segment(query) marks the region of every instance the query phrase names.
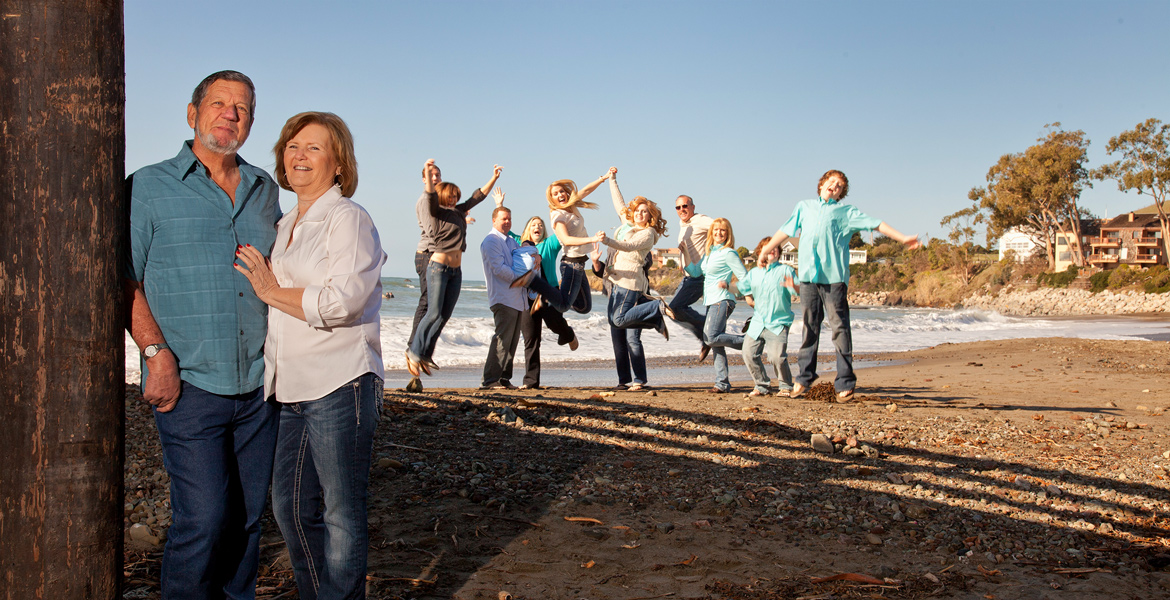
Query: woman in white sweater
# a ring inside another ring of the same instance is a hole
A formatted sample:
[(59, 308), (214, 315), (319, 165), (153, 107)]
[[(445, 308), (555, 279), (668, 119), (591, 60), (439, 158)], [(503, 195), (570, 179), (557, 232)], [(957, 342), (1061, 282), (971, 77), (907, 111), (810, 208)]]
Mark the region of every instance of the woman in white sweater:
[(668, 337), (663, 315), (665, 304), (660, 300), (640, 302), (649, 290), (648, 278), (644, 266), (645, 260), (656, 242), (666, 233), (666, 225), (660, 210), (655, 203), (641, 196), (636, 197), (627, 205), (623, 198), (617, 183), (617, 168), (611, 168), (609, 174), (610, 189), (614, 207), (622, 223), (612, 238), (600, 232), (601, 242), (615, 250), (606, 268), (606, 279), (613, 287), (608, 306), (609, 322), (616, 327), (626, 329), (654, 329)]

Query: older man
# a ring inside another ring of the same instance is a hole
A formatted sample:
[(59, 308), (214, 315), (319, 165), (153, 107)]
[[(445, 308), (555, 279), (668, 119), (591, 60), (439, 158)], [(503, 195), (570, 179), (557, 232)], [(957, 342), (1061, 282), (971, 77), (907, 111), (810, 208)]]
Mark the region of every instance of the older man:
[(480, 248), (486, 281), (490, 308), (493, 314), (495, 328), (483, 372), (482, 389), (512, 389), (513, 364), (521, 330), (521, 314), (528, 308), (525, 288), (510, 286), (516, 277), (512, 269), (512, 251), (519, 249), (519, 245), (509, 234), (512, 225), (511, 210), (499, 205), (492, 213), (493, 228), (482, 242)]
[(130, 313), (129, 329), (143, 356), (142, 397), (152, 405), (171, 485), (172, 520), (163, 557), (161, 582), (163, 599), (255, 598), (261, 518), (268, 496), (279, 411), (263, 399), (263, 343), (266, 335), (267, 309), (254, 293), (247, 279), (232, 267), (238, 245), (250, 245), (267, 255), (275, 240), (275, 224), (280, 216), (276, 185), (266, 172), (247, 163), (236, 154), (249, 135), (256, 107), (253, 81), (238, 71), (221, 71), (208, 76), (195, 88), (186, 118), (195, 133), (172, 159), (140, 169), (129, 178), (131, 243), (127, 290)]
[[(684, 277), (668, 307), (667, 315), (676, 321), (703, 342), (704, 316), (690, 306), (703, 297), (704, 277), (700, 264), (705, 252), (707, 233), (713, 219), (705, 215), (696, 213), (694, 200), (688, 195), (679, 195), (676, 200), (676, 211), (680, 220), (679, 247), (682, 262), (680, 266), (684, 272)], [(699, 360), (703, 361), (710, 349), (704, 342), (701, 347)]]

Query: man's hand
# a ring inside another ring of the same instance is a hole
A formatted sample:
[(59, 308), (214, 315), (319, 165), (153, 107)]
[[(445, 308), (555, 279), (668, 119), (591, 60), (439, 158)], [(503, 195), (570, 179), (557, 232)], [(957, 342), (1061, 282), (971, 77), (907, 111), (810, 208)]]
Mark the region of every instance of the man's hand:
[(160, 412), (169, 412), (177, 405), (181, 392), (181, 383), (177, 362), (173, 353), (168, 349), (163, 349), (153, 357), (145, 361), (149, 372), (142, 389), (143, 398)]
[(721, 289), (727, 290), (729, 287), (728, 282), (726, 281), (721, 280), (716, 283), (716, 286)]

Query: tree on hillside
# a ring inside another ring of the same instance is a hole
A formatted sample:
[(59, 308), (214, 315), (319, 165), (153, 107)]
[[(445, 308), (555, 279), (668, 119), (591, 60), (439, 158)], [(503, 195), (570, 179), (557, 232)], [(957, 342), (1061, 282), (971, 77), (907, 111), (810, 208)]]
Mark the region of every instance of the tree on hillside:
[(854, 232), (849, 242), (849, 247), (851, 250), (861, 248), (866, 245), (862, 237), (860, 232)]
[(1080, 224), (1086, 213), (1077, 205), (1083, 187), (1091, 187), (1090, 175), (1085, 166), (1089, 142), (1083, 131), (1063, 131), (1059, 122), (1044, 126), (1048, 133), (1022, 153), (1003, 155), (987, 173), (987, 188), (973, 188), (968, 196), (978, 210), (987, 210), (987, 235), (989, 240), (1000, 237), (1009, 229), (1016, 227), (1030, 233), (1038, 244), (1045, 247), (1050, 268), (1055, 266), (1055, 239), (1058, 232), (1068, 234), (1074, 264), (1084, 265), (1084, 253), (1080, 243)]
[(1167, 193), (1170, 188), (1170, 124), (1162, 124), (1159, 119), (1151, 118), (1133, 128), (1110, 139), (1106, 147), (1108, 154), (1122, 153), (1123, 158), (1094, 170), (1093, 176), (1100, 180), (1109, 179), (1117, 180), (1119, 190), (1126, 192), (1135, 188), (1139, 195), (1146, 194), (1154, 199), (1158, 214), (1164, 255), (1170, 260), (1170, 218), (1167, 214)]
[(964, 285), (968, 285), (976, 273), (977, 266), (973, 259), (975, 248), (974, 240), (976, 233), (976, 226), (984, 222), (985, 216), (975, 205), (946, 216), (939, 222), (941, 226), (951, 228), (947, 238), (951, 241), (950, 256), (952, 266)]

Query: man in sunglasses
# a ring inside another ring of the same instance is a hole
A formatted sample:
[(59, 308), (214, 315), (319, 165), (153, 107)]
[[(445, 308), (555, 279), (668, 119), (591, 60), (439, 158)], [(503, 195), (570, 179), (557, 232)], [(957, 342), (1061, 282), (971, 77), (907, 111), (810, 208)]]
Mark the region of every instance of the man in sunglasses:
[(698, 338), (702, 345), (699, 357), (700, 362), (705, 359), (710, 349), (703, 341), (703, 330), (705, 315), (693, 309), (691, 305), (700, 300), (703, 294), (704, 278), (701, 266), (708, 230), (714, 220), (706, 215), (695, 213), (695, 203), (689, 195), (679, 195), (675, 203), (675, 209), (680, 220), (679, 249), (685, 276), (669, 305), (668, 315)]

